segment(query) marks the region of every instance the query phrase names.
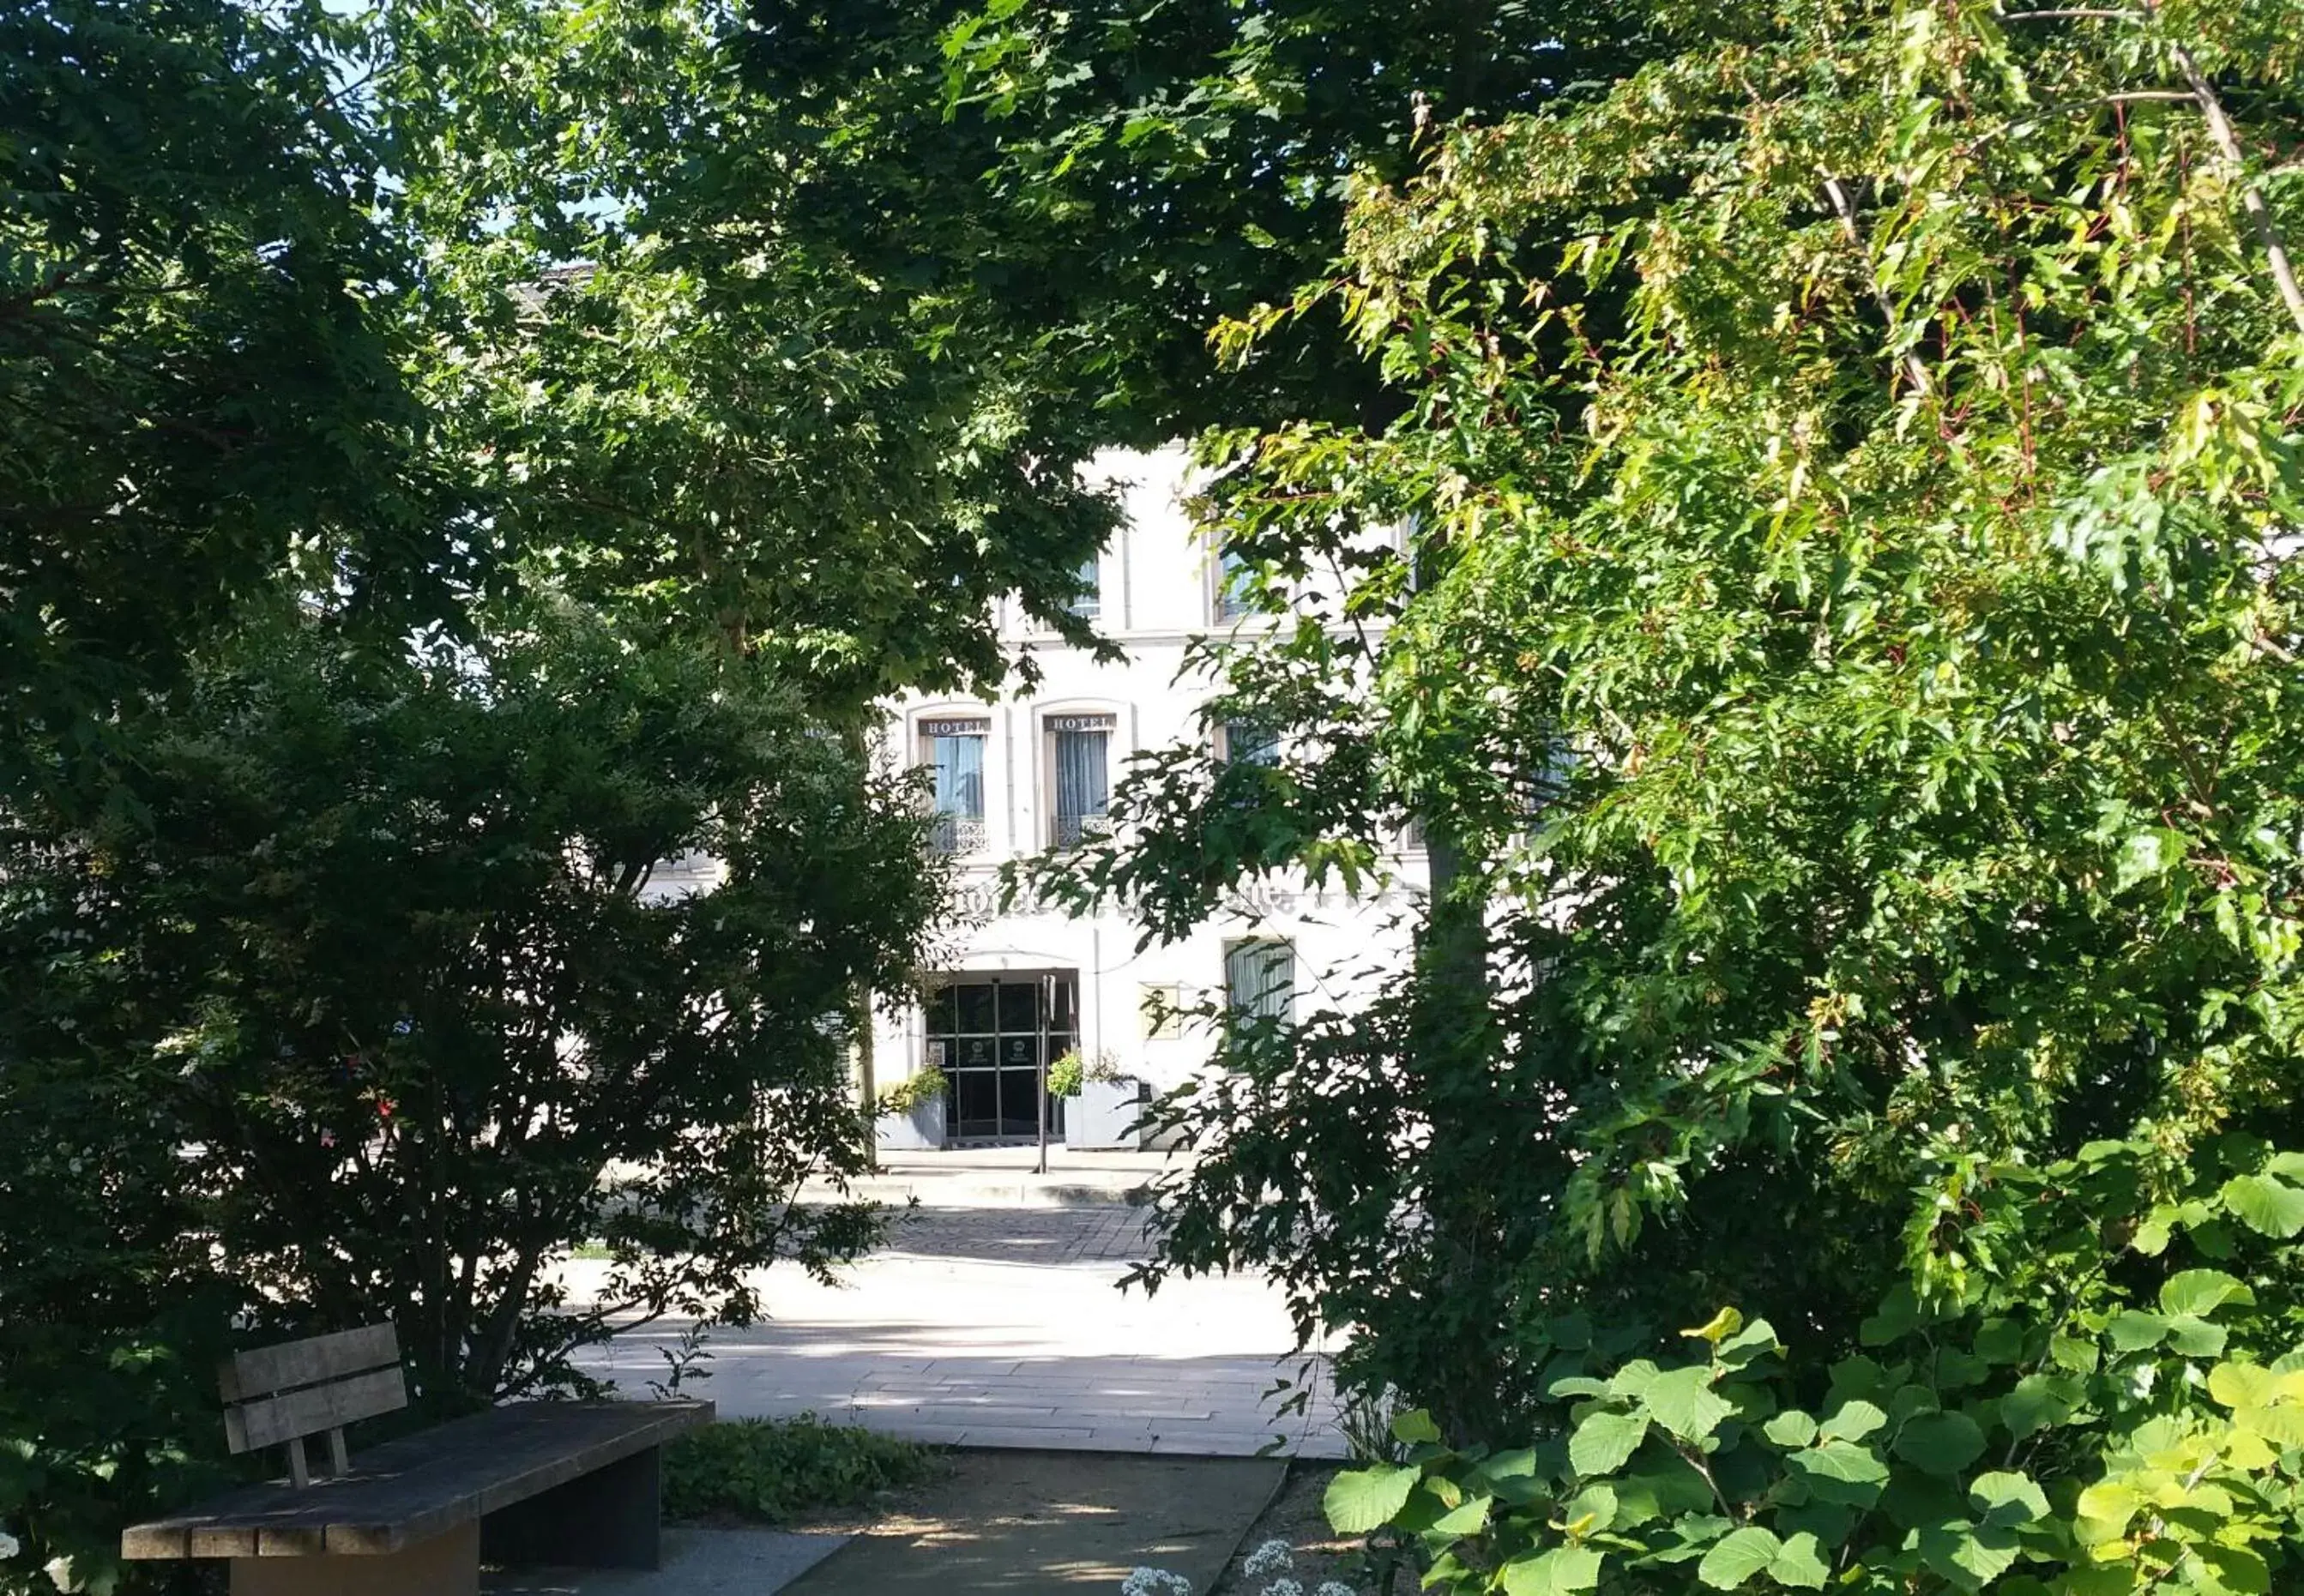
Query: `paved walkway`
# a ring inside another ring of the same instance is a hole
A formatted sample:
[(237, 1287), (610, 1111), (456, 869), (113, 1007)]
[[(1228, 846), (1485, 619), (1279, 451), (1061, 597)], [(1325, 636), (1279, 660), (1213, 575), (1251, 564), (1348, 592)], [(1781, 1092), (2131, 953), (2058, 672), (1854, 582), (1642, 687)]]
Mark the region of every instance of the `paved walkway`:
[[(1303, 1456), (1343, 1456), (1322, 1361), (1293, 1355), (1293, 1336), (1276, 1290), (1259, 1278), (1174, 1280), (1153, 1295), (1118, 1288), (1132, 1261), (1145, 1255), (1141, 1211), (1107, 1206), (1079, 1209), (990, 1208), (918, 1210), (897, 1218), (890, 1248), (856, 1267), (842, 1285), (824, 1288), (794, 1269), (771, 1270), (765, 1287), (770, 1322), (749, 1330), (712, 1333), (710, 1374), (693, 1392), (716, 1401), (722, 1417), (784, 1416), (804, 1412), (941, 1444), (1241, 1457), (1270, 1447)], [(587, 1366), (637, 1392), (665, 1372), (657, 1345), (675, 1338), (678, 1326), (596, 1351)], [(1317, 1389), (1305, 1414), (1279, 1413), (1283, 1398), (1309, 1384)]]

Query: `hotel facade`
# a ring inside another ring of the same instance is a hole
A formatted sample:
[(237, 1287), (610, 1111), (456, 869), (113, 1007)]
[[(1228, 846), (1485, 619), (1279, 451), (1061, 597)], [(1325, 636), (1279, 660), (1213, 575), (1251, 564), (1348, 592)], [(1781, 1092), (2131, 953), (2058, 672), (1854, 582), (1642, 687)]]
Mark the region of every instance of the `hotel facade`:
[[(1285, 1016), (1312, 1005), (1349, 1009), (1373, 973), (1407, 958), (1407, 913), (1426, 881), (1423, 857), (1406, 839), (1389, 861), (1388, 881), (1355, 897), (1286, 878), (1245, 889), (1182, 941), (1138, 949), (1139, 928), (1116, 908), (1076, 917), (1040, 901), (1001, 906), (999, 866), (1101, 832), (1112, 792), (1132, 754), (1197, 739), (1227, 760), (1275, 757), (1269, 737), (1243, 727), (1201, 723), (1209, 682), (1180, 678), (1189, 642), (1273, 624), (1242, 611), (1227, 589), (1223, 559), (1193, 527), (1182, 500), (1188, 476), (1182, 448), (1101, 456), (1094, 469), (1121, 493), (1124, 522), (1087, 572), (1092, 595), (1078, 607), (1127, 657), (1113, 663), (1066, 645), (1010, 605), (1003, 617), (1004, 641), (1041, 671), (1029, 692), (997, 700), (912, 696), (887, 705), (880, 756), (924, 771), (935, 815), (933, 845), (956, 866), (960, 916), (923, 998), (875, 1019), (874, 1076), (881, 1091), (917, 1077), (911, 1110), (882, 1118), (879, 1140), (892, 1149), (1035, 1141), (1046, 1112), (1050, 1139), (1080, 1146), (1134, 1145), (1135, 1103), (1210, 1067), (1212, 1036), (1187, 1010), (1227, 1004)], [(1072, 1050), (1123, 1080), (1093, 1085), (1072, 1100), (1042, 1100), (1044, 1068)]]

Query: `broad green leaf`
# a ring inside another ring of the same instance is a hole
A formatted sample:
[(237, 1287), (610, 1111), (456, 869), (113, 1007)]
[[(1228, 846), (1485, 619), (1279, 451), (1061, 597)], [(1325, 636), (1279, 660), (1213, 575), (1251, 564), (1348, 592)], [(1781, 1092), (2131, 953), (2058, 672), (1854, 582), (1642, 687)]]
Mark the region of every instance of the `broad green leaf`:
[(1731, 1406), (1715, 1391), (1712, 1371), (1705, 1366), (1692, 1365), (1664, 1372), (1650, 1382), (1641, 1397), (1642, 1406), (1655, 1421), (1681, 1440), (1692, 1442), (1707, 1439), (1732, 1412)]
[(2080, 1388), (2076, 1381), (2059, 1376), (2034, 1373), (2024, 1377), (1999, 1404), (2002, 1422), (2019, 1440), (2070, 1419), (2080, 1398)]
[(1742, 1368), (1761, 1356), (1775, 1354), (1782, 1349), (1771, 1324), (1765, 1318), (1749, 1322), (1720, 1343), (1715, 1353), (1716, 1360), (1732, 1368)]
[(2113, 1319), (2106, 1328), (2107, 1336), (2115, 1349), (2122, 1352), (2134, 1352), (2157, 1346), (2166, 1333), (2169, 1322), (2162, 1315), (2124, 1309)]
[(2228, 1362), (2216, 1364), (2207, 1375), (2207, 1388), (2214, 1399), (2229, 1408), (2267, 1406), (2277, 1398), (2281, 1382), (2280, 1376), (2269, 1370), (2253, 1364)]
[(1980, 1591), (2013, 1566), (2019, 1552), (2017, 1539), (2011, 1530), (1956, 1522), (1923, 1527), (1919, 1535), (1919, 1549), (1925, 1560), (1945, 1578), (1964, 1590)]
[(1682, 1330), (1680, 1333), (1684, 1337), (1702, 1339), (1715, 1346), (1727, 1337), (1732, 1335), (1741, 1329), (1744, 1322), (1741, 1312), (1732, 1306), (1724, 1306), (1705, 1324), (1697, 1328)]
[(1866, 1446), (1834, 1439), (1811, 1448), (1790, 1454), (1787, 1460), (1792, 1469), (1807, 1480), (1819, 1500), (1868, 1507), (1891, 1474), (1886, 1463)]
[(2211, 1357), (2220, 1355), (2226, 1347), (2229, 1333), (2224, 1326), (2195, 1316), (2186, 1315), (2171, 1320), (2167, 1333), (2168, 1346), (2179, 1355), (2190, 1357)]
[(1705, 1583), (1721, 1591), (1737, 1589), (1755, 1575), (1766, 1571), (1783, 1550), (1783, 1543), (1773, 1533), (1757, 1526), (1746, 1526), (1732, 1532), (1710, 1547), (1698, 1566), (1698, 1577)]
[(1813, 1416), (1796, 1409), (1787, 1409), (1773, 1416), (1763, 1426), (1763, 1432), (1775, 1444), (1789, 1448), (1804, 1448), (1817, 1438), (1817, 1425)]
[(1908, 1422), (1897, 1435), (1893, 1448), (1896, 1455), (1925, 1472), (1940, 1476), (1956, 1475), (1973, 1463), (1984, 1449), (1985, 1438), (1978, 1424), (1963, 1413), (1923, 1414)]
[(1342, 1535), (1360, 1535), (1374, 1533), (1403, 1509), (1421, 1476), (1421, 1471), (1413, 1465), (1377, 1465), (1368, 1469), (1338, 1473), (1324, 1492), (1323, 1507), (1332, 1527)]
[(2277, 1406), (2240, 1407), (2232, 1413), (2232, 1421), (2235, 1426), (2283, 1450), (2304, 1448), (2304, 1406), (2284, 1404)]
[(1395, 1440), (1406, 1445), (1437, 1444), (1442, 1440), (1441, 1431), (1428, 1412), (1422, 1409), (1411, 1409), (1394, 1415), (1389, 1427)]
[(1621, 1468), (1638, 1448), (1647, 1434), (1648, 1417), (1642, 1412), (1619, 1414), (1598, 1410), (1587, 1415), (1578, 1425), (1569, 1442), (1569, 1459), (1578, 1476), (1588, 1477), (1611, 1474)]
[(2157, 1297), (2162, 1313), (2173, 1317), (2186, 1315), (2206, 1317), (2228, 1303), (2253, 1304), (2255, 1295), (2244, 1282), (2221, 1271), (2198, 1268), (2180, 1272), (2163, 1283)]
[(2290, 1239), (2304, 1230), (2304, 1191), (2267, 1176), (2244, 1175), (2227, 1181), (2220, 1194), (2226, 1206), (2250, 1229), (2278, 1239)]
[(1858, 1441), (1876, 1432), (1888, 1422), (1884, 1410), (1871, 1402), (1859, 1399), (1844, 1403), (1820, 1424), (1818, 1432), (1827, 1438)]
[(1561, 1508), (1559, 1518), (1569, 1534), (1580, 1539), (1607, 1530), (1616, 1522), (1619, 1505), (1617, 1492), (1606, 1483), (1595, 1482), (1587, 1486)]
[(1561, 1547), (1505, 1564), (1499, 1580), (1505, 1596), (1568, 1596), (1573, 1592), (1589, 1590), (1597, 1586), (1603, 1566), (1603, 1553), (1586, 1547)]
[(2085, 1545), (2115, 1539), (2122, 1535), (2136, 1512), (2145, 1505), (2145, 1498), (2134, 1488), (2120, 1481), (2103, 1481), (2083, 1490), (2078, 1499), (2076, 1533)]
[(1988, 1473), (1977, 1476), (1969, 1484), (1969, 1498), (1982, 1523), (1996, 1526), (2018, 1526), (2047, 1517), (2050, 1507), (2041, 1488), (2026, 1474), (2012, 1471)]
[(1455, 1538), (1478, 1534), (1487, 1528), (1495, 1499), (1486, 1494), (1468, 1498), (1437, 1519), (1429, 1526), (1428, 1534)]
[(1766, 1574), (1779, 1584), (1801, 1589), (1824, 1590), (1830, 1573), (1817, 1534), (1803, 1530), (1784, 1539), (1781, 1549), (1767, 1566)]

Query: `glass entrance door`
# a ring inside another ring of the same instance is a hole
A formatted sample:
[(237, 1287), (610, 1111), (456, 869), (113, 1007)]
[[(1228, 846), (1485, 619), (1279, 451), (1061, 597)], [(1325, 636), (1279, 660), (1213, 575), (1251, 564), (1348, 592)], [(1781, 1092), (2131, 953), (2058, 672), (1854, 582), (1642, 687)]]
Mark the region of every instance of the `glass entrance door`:
[[(1077, 973), (1067, 972), (956, 978), (929, 998), (927, 1004), (927, 1062), (945, 1072), (945, 1136), (952, 1141), (1034, 1140), (1038, 1135), (1041, 1070), (1075, 1045), (1077, 1032)], [(1050, 1138), (1061, 1135), (1061, 1098), (1048, 1102)]]

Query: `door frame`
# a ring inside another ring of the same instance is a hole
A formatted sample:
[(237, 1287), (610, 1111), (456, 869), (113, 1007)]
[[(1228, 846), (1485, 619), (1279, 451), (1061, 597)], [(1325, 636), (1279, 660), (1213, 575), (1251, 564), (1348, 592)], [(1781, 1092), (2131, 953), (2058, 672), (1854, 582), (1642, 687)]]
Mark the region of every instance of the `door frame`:
[[(1082, 1012), (1080, 967), (1053, 966), (995, 970), (952, 970), (936, 972), (933, 980), (944, 987), (974, 984), (992, 985), (1036, 984), (1039, 988), (1036, 1002), (1036, 1118), (1039, 1141), (1044, 1148), (1055, 1128), (1047, 1083), (1055, 983), (1068, 980), (1072, 984), (1073, 1047), (1080, 1046)], [(956, 1065), (938, 1065), (923, 1061), (924, 1067), (941, 1069), (947, 1075), (945, 1130), (942, 1144), (946, 1147), (1029, 1144), (1032, 1137), (1005, 1134), (963, 1136), (958, 1134)], [(995, 1038), (1008, 1034), (998, 1028), (996, 994), (995, 998)], [(923, 1043), (938, 1040), (924, 1024)], [(1002, 1070), (996, 1058), (992, 1068), (996, 1080)]]

